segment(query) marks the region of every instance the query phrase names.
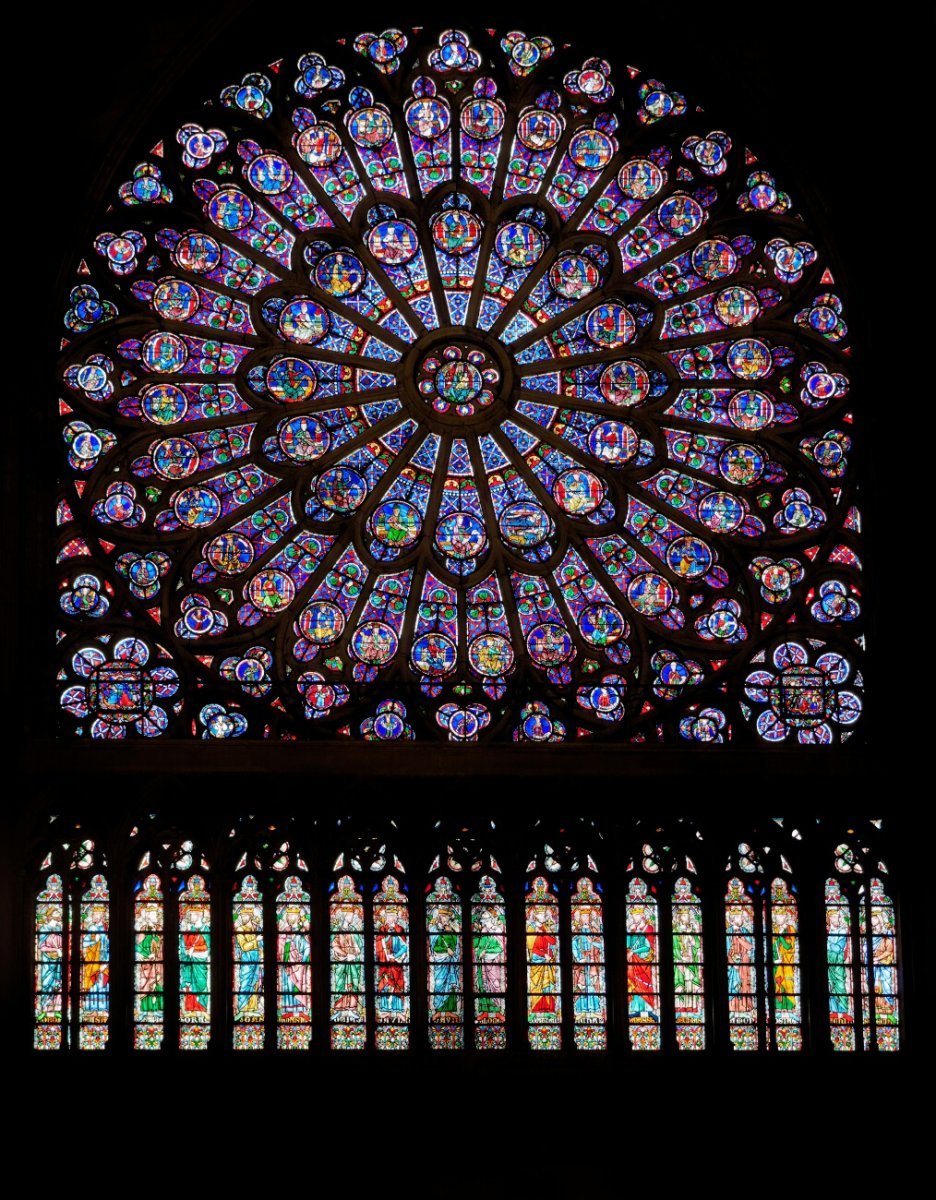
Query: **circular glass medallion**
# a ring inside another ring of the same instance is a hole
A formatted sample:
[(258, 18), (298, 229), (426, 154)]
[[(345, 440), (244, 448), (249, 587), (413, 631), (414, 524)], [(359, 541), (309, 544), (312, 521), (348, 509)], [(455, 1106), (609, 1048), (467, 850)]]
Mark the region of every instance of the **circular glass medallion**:
[(615, 608), (607, 604), (598, 604), (587, 607), (581, 614), (579, 624), (582, 635), (589, 644), (601, 648), (613, 645), (622, 637), (625, 631), (625, 620)]
[(317, 601), (307, 605), (300, 614), (298, 624), (302, 636), (314, 644), (324, 646), (336, 642), (342, 634), (345, 624), (344, 614), (335, 604), (323, 601)]
[(184, 281), (176, 279), (165, 279), (157, 287), (152, 298), (153, 307), (162, 318), (175, 321), (186, 321), (197, 312), (200, 303), (197, 289)]
[(316, 494), (322, 506), (340, 514), (348, 514), (357, 509), (366, 497), (368, 489), (366, 481), (362, 475), (354, 469), (346, 466), (335, 466), (322, 473), (316, 487)]
[(219, 190), (211, 199), (208, 206), (209, 217), (218, 227), (233, 232), (245, 228), (251, 221), (254, 214), (254, 205), (248, 196), (236, 188), (228, 188)]
[(582, 130), (575, 134), (570, 141), (568, 151), (569, 156), (576, 166), (589, 171), (601, 171), (609, 163), (614, 152), (614, 144), (611, 138), (597, 129), (592, 128)]
[(252, 543), (242, 535), (235, 533), (224, 533), (213, 539), (208, 543), (205, 549), (206, 558), (212, 567), (221, 574), (227, 576), (234, 576), (249, 568), (254, 558), (254, 549)]
[(709, 239), (702, 242), (693, 250), (691, 258), (693, 268), (706, 280), (715, 281), (731, 275), (737, 267), (737, 255), (729, 243), (720, 239)]
[(350, 641), (350, 651), (358, 661), (373, 666), (381, 666), (390, 661), (396, 653), (398, 645), (398, 638), (392, 627), (382, 621), (371, 620), (358, 626)]
[(196, 486), (183, 489), (174, 497), (173, 508), (176, 516), (181, 523), (190, 528), (200, 528), (212, 524), (221, 513), (221, 501), (215, 492), (209, 488)]
[(141, 394), (141, 406), (144, 417), (153, 423), (164, 425), (171, 425), (183, 419), (188, 408), (188, 400), (184, 393), (176, 386), (166, 383), (148, 386)]
[(743, 391), (735, 394), (728, 403), (728, 417), (737, 428), (750, 431), (757, 431), (770, 425), (774, 418), (774, 405), (772, 399), (764, 393), (753, 391)]
[(499, 228), (495, 237), (495, 250), (499, 258), (510, 267), (521, 268), (530, 266), (539, 260), (545, 248), (545, 242), (542, 233), (534, 226), (526, 222), (512, 221)]
[(379, 222), (367, 233), (367, 247), (377, 260), (392, 266), (402, 265), (410, 261), (418, 252), (419, 245), (415, 228), (408, 222), (392, 219)]
[(553, 484), (553, 495), (558, 505), (568, 514), (574, 516), (585, 516), (598, 509), (604, 498), (604, 487), (600, 479), (593, 472), (579, 468), (573, 468), (562, 473)]
[(744, 520), (745, 510), (741, 501), (731, 494), (723, 491), (713, 491), (704, 496), (699, 505), (699, 520), (715, 533), (728, 533), (737, 528)]
[(460, 120), (463, 131), (469, 136), (481, 141), (485, 141), (495, 138), (503, 129), (505, 121), (503, 106), (491, 99), (483, 97), (474, 97), (462, 108)]
[(370, 519), (371, 532), (378, 541), (391, 548), (402, 549), (412, 544), (419, 538), (421, 531), (421, 517), (418, 510), (410, 503), (399, 500), (391, 500), (383, 503), (376, 508)]
[(632, 360), (610, 363), (603, 371), (599, 379), (599, 388), (603, 396), (609, 403), (619, 406), (634, 406), (640, 404), (648, 395), (650, 388), (650, 381), (648, 373), (640, 363)]
[(616, 466), (624, 465), (634, 457), (639, 448), (639, 438), (637, 432), (628, 424), (608, 419), (593, 426), (588, 435), (588, 446), (591, 453), (603, 462)]
[(266, 384), (271, 396), (284, 403), (297, 403), (309, 399), (313, 394), (317, 385), (317, 377), (311, 365), (303, 360), (289, 357), (281, 359), (271, 365), (266, 372)]
[(446, 557), (459, 561), (475, 558), (485, 549), (487, 542), (484, 526), (476, 516), (467, 512), (454, 512), (443, 518), (438, 524), (435, 536), (435, 543), (440, 552)]
[(630, 311), (623, 305), (617, 302), (607, 302), (601, 304), (591, 311), (586, 319), (586, 332), (591, 341), (602, 349), (613, 349), (632, 341), (636, 331), (636, 323)]
[(162, 478), (171, 480), (184, 478), (198, 470), (200, 458), (199, 452), (191, 442), (184, 438), (172, 437), (163, 440), (154, 447), (152, 454), (153, 467)]
[(324, 167), (336, 161), (343, 150), (340, 138), (336, 131), (328, 125), (313, 125), (301, 132), (296, 140), (296, 148), (300, 156), (305, 162), (314, 167)]
[(284, 453), (293, 461), (299, 463), (310, 462), (320, 457), (327, 451), (330, 440), (329, 433), (317, 419), (307, 416), (296, 416), (284, 422), (278, 434), (278, 442)]
[(749, 338), (737, 341), (729, 347), (726, 358), (729, 369), (740, 379), (755, 379), (762, 378), (770, 374), (772, 367), (772, 359), (770, 351), (764, 342), (757, 339)]
[(479, 243), (483, 229), (481, 221), (472, 213), (450, 208), (437, 215), (432, 222), (432, 236), (437, 247), (447, 253), (458, 256), (470, 253)]
[(411, 653), (411, 661), (414, 668), (420, 674), (436, 678), (440, 678), (448, 674), (454, 669), (456, 661), (456, 648), (454, 642), (447, 636), (438, 632), (432, 632), (423, 635), (414, 642)]
[(426, 97), (409, 102), (406, 108), (405, 119), (410, 131), (418, 137), (432, 141), (449, 128), (450, 118), (448, 107), (435, 98)]
[(664, 179), (663, 172), (655, 163), (646, 159), (635, 159), (625, 164), (619, 173), (618, 182), (622, 191), (627, 198), (646, 200), (655, 195), (663, 185)]
[(491, 678), (504, 676), (511, 670), (514, 659), (513, 651), (507, 638), (497, 633), (489, 633), (478, 637), (470, 644), (468, 652), (469, 663), (478, 674)]
[(596, 264), (589, 258), (583, 255), (571, 253), (560, 256), (549, 270), (549, 281), (556, 292), (565, 299), (578, 300), (583, 299), (598, 287), (601, 281), (601, 274)]
[(719, 455), (719, 471), (728, 482), (741, 487), (748, 486), (758, 481), (762, 476), (765, 466), (764, 454), (756, 446), (746, 443), (732, 443)]
[(293, 180), (293, 171), (285, 159), (275, 154), (264, 154), (254, 158), (247, 169), (247, 179), (256, 190), (265, 195), (279, 195), (289, 190)]
[(264, 612), (276, 612), (288, 606), (293, 600), (295, 593), (295, 586), (292, 579), (285, 572), (274, 569), (268, 569), (259, 572), (250, 582), (247, 589), (248, 598), (255, 608)]
[(328, 314), (324, 308), (311, 299), (299, 298), (286, 305), (279, 316), (279, 329), (282, 336), (293, 343), (302, 344), (312, 344), (321, 340), (328, 331)]
[(667, 551), (667, 563), (674, 573), (684, 578), (696, 578), (705, 574), (711, 565), (713, 558), (712, 551), (702, 539), (691, 535), (686, 535), (673, 541)]
[(744, 326), (752, 323), (760, 313), (760, 304), (754, 293), (748, 288), (737, 286), (722, 289), (716, 297), (714, 306), (716, 314), (721, 322), (728, 327)]
[(659, 616), (671, 606), (674, 596), (673, 588), (665, 578), (653, 572), (644, 572), (634, 577), (629, 584), (627, 590), (627, 598), (635, 610), (642, 615), (650, 617)]
[(542, 544), (549, 537), (551, 530), (551, 522), (547, 513), (540, 505), (527, 501), (519, 501), (507, 506), (501, 514), (499, 525), (502, 537), (511, 546), (522, 549), (531, 549)]
[(658, 212), (660, 224), (667, 230), (680, 238), (686, 237), (699, 227), (703, 219), (703, 209), (692, 197), (681, 194), (674, 194), (660, 204)]
[(517, 128), (517, 136), (523, 146), (534, 152), (551, 149), (558, 143), (563, 131), (563, 124), (559, 117), (546, 110), (533, 108), (520, 117)]
[(535, 626), (529, 633), (526, 640), (528, 652), (533, 662), (544, 668), (557, 666), (567, 661), (574, 655), (575, 651), (571, 637), (564, 627), (554, 623), (547, 622)]
[(316, 265), (314, 272), (314, 282), (324, 291), (340, 300), (357, 294), (365, 283), (365, 270), (362, 263), (355, 255), (343, 250), (337, 250), (323, 256)]
[(389, 113), (378, 107), (366, 107), (357, 111), (348, 121), (348, 128), (353, 141), (364, 149), (376, 149), (384, 145), (392, 138), (393, 126)]
[(189, 233), (180, 238), (173, 251), (173, 259), (180, 268), (198, 274), (203, 274), (213, 269), (221, 261), (222, 253), (218, 242), (207, 234)]
[(147, 336), (142, 345), (142, 360), (148, 370), (154, 373), (174, 373), (182, 370), (188, 359), (188, 350), (182, 338), (175, 334), (163, 332), (154, 332)]

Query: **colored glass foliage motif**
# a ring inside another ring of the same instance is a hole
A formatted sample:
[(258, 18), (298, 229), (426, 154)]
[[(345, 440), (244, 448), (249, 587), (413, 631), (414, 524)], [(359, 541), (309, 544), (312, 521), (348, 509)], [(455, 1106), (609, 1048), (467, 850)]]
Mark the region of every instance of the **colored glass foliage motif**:
[(666, 84), (531, 31), (383, 30), (293, 54), (293, 68), (220, 79), (212, 106), (128, 161), (64, 300), (59, 405), (62, 452), (58, 522), (59, 692), (63, 733), (93, 737), (321, 738), (563, 741), (587, 735), (698, 746), (756, 743), (838, 744), (854, 734), (863, 708), (860, 513), (853, 479), (848, 317), (825, 257), (788, 195), (757, 157)]

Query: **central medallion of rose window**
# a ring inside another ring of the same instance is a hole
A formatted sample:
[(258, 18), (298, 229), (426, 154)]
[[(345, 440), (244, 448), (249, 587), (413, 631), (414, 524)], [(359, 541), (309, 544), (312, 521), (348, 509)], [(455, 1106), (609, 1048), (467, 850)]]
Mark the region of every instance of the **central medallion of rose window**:
[(491, 356), (483, 349), (453, 342), (437, 349), (423, 359), (420, 365), (417, 383), (419, 393), (437, 413), (450, 416), (471, 417), (491, 405), (494, 401), (501, 378), (500, 370)]

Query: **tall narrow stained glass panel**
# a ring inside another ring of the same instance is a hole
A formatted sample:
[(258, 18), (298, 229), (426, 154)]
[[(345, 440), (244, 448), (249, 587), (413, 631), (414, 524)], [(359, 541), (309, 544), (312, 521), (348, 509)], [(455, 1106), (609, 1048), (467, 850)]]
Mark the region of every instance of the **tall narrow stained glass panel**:
[(555, 1050), (561, 1047), (561, 1016), (560, 917), (555, 885), (542, 876), (538, 876), (527, 884), (526, 911), (527, 1003), (529, 1045), (535, 1050)]
[(605, 1049), (607, 1045), (607, 990), (603, 909), (601, 897), (594, 882), (586, 876), (579, 879), (571, 898), (571, 946), (574, 1025), (574, 1045), (579, 1049)]
[(426, 908), (429, 1021), (429, 1045), (435, 1049), (461, 1049), (464, 1045), (464, 944), (460, 898), (449, 879), (444, 875), (438, 877), (426, 900)]
[(802, 1045), (802, 1008), (798, 906), (792, 889), (783, 878), (774, 878), (770, 893), (770, 915), (772, 958), (772, 980), (771, 999), (773, 1015), (773, 1032), (778, 1050), (799, 1050)]
[(661, 1043), (660, 975), (659, 960), (659, 906), (644, 880), (635, 877), (630, 883), (627, 893), (626, 914), (628, 1008), (628, 1024), (631, 1048), (637, 1050), (659, 1050)]
[(159, 877), (151, 873), (137, 884), (134, 906), (134, 1045), (136, 1049), (157, 1050), (162, 1046), (164, 1030), (165, 966), (164, 902)]
[(674, 1009), (677, 1045), (680, 1050), (700, 1050), (705, 1048), (705, 1000), (701, 903), (691, 881), (686, 877), (679, 877), (674, 883), (671, 904), (672, 924)]
[(365, 961), (364, 956), (364, 907), (360, 891), (351, 875), (342, 875), (335, 884), (330, 901), (330, 936), (331, 1046), (336, 1049), (363, 1049), (366, 1043)]
[(410, 946), (408, 901), (395, 876), (387, 875), (373, 901), (373, 935), (375, 970), (374, 989), (375, 1015), (375, 1044), (377, 1049), (401, 1050), (409, 1047), (410, 1001)]
[(111, 946), (110, 937), (110, 897), (105, 877), (96, 873), (81, 898), (80, 916), (79, 1013), (79, 1047), (84, 1050), (98, 1050), (106, 1047), (109, 1030)]
[(853, 925), (851, 907), (847, 896), (843, 894), (839, 881), (830, 877), (825, 883), (826, 953), (829, 1006), (830, 1036), (835, 1050), (855, 1051), (855, 999)]
[(263, 1049), (265, 1033), (263, 898), (259, 891), (256, 878), (248, 874), (242, 880), (240, 889), (234, 897), (232, 910), (233, 1018), (233, 1042), (235, 1050)]
[(61, 1049), (63, 1043), (64, 987), (64, 968), (66, 957), (65, 916), (62, 877), (56, 873), (48, 876), (35, 901), (34, 980), (34, 1047), (45, 1051)]
[(475, 1047), (482, 1050), (506, 1048), (507, 962), (507, 930), (505, 902), (494, 878), (485, 874), (479, 881), (478, 890), (471, 899), (473, 1013), (475, 1028)]
[(880, 878), (871, 877), (869, 889), (862, 887), (859, 903), (859, 931), (862, 949), (862, 974), (863, 1041), (865, 1050), (892, 1051), (900, 1048), (900, 1024), (896, 927), (894, 906)]
[(725, 904), (725, 916), (729, 1028), (731, 1043), (737, 1050), (757, 1050), (760, 1044), (758, 1013), (759, 995), (757, 984), (755, 910), (753, 900), (741, 879), (735, 877), (729, 880)]
[(186, 1050), (204, 1050), (208, 1046), (211, 1029), (211, 1001), (210, 978), (211, 952), (211, 922), (210, 899), (204, 877), (194, 874), (181, 889), (179, 897), (178, 969), (179, 973), (179, 1048)]
[(277, 1048), (292, 1050), (306, 1049), (311, 1045), (312, 1023), (312, 986), (310, 898), (298, 876), (291, 875), (285, 879), (282, 892), (277, 896), (276, 917), (277, 925)]

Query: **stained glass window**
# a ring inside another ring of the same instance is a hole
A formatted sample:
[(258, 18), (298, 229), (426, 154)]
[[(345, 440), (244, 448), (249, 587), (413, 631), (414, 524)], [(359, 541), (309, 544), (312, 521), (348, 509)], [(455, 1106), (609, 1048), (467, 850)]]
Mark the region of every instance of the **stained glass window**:
[(556, 895), (558, 888), (542, 876), (537, 876), (528, 885), (526, 901), (527, 989), (529, 1040), (532, 1049), (551, 1050), (560, 1048), (562, 1036), (561, 964), (559, 906)]
[(478, 890), (471, 899), (472, 959), (472, 985), (475, 1028), (475, 1047), (481, 1050), (502, 1049), (506, 1046), (507, 994), (507, 930), (505, 901), (496, 881), (491, 875), (484, 875), (479, 879)]
[(393, 1050), (407, 1049), (409, 1044), (410, 1006), (410, 946), (408, 901), (404, 886), (392, 875), (386, 875), (373, 899), (374, 990), (376, 1031), (375, 1044), (378, 1049)]
[(107, 862), (91, 838), (79, 836), (76, 840), (63, 843), (46, 856), (41, 869), (58, 868), (50, 874), (41, 874), (33, 905), (33, 1045), (40, 1050), (58, 1050), (76, 1047), (82, 1050), (103, 1050), (109, 1042), (111, 1007), (111, 897), (106, 876), (99, 871)]
[(896, 916), (889, 885), (883, 879), (889, 869), (873, 851), (872, 846), (856, 839), (839, 843), (834, 850), (835, 875), (825, 880), (826, 948), (830, 1037), (835, 1050), (893, 1051), (900, 1048), (900, 1011)]
[(661, 1042), (659, 906), (655, 897), (655, 888), (650, 889), (645, 881), (639, 877), (632, 880), (628, 888), (626, 908), (627, 952), (628, 1018), (631, 1047), (636, 1050), (658, 1050)]
[(366, 1045), (366, 1010), (364, 938), (364, 907), (360, 890), (351, 876), (344, 874), (337, 879), (330, 900), (331, 1023), (331, 1045), (337, 1049), (360, 1049)]
[(802, 1049), (802, 996), (799, 915), (796, 884), (789, 878), (792, 870), (784, 855), (775, 855), (785, 875), (771, 875), (769, 852), (741, 842), (734, 862), (744, 875), (731, 874), (725, 899), (725, 918), (730, 1036), (733, 1047), (739, 1050), (776, 1049), (782, 1051)]
[(783, 177), (671, 85), (535, 31), (390, 30), (300, 49), (239, 79), (219, 78), (210, 103), (128, 161), (64, 297), (58, 417), (64, 457), (58, 498), (59, 686), (62, 732), (94, 738), (322, 738), (559, 741), (585, 736), (677, 745), (833, 744), (850, 738), (863, 709), (860, 507), (852, 479), (853, 432), (847, 315), (826, 255)]
[(178, 901), (179, 1041), (180, 1049), (202, 1050), (206, 1048), (210, 1037), (211, 1011), (210, 969), (211, 963), (211, 924), (210, 901), (205, 878), (195, 873), (180, 890)]

